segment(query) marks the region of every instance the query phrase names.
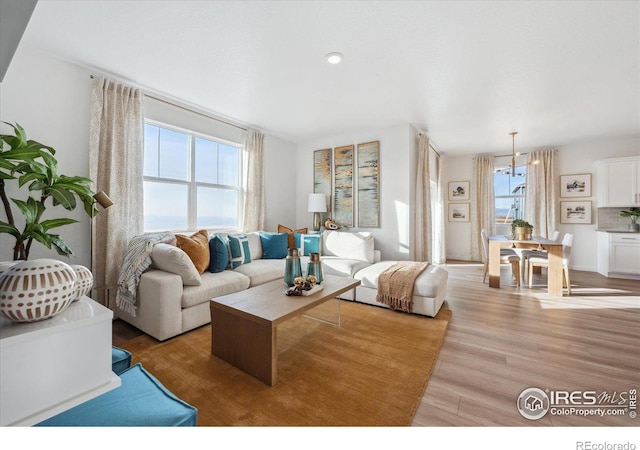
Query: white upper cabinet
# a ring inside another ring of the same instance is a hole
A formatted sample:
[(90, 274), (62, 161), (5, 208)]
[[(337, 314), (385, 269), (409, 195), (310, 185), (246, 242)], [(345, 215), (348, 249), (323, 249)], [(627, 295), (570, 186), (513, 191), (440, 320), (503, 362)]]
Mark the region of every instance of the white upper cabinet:
[(624, 207), (640, 205), (640, 156), (636, 157), (614, 158), (597, 161), (597, 191), (598, 207)]

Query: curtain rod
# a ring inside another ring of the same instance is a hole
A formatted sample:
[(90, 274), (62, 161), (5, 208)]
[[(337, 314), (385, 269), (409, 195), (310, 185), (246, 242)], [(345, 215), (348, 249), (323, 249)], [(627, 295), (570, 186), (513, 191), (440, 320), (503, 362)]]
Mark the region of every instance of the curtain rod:
[[(205, 113), (191, 109), (182, 105), (157, 97), (147, 92), (143, 89), (141, 89), (142, 93), (147, 97), (181, 109), (202, 116), (234, 127), (240, 129), (244, 131), (249, 131), (246, 127), (241, 126), (221, 119)], [(90, 79), (94, 79), (94, 75), (90, 75)]]

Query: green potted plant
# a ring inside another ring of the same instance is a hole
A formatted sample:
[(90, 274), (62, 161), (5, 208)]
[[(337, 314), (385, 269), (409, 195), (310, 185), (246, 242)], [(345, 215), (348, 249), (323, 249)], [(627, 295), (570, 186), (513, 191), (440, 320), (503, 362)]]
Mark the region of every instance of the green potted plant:
[(620, 216), (624, 217), (628, 217), (631, 219), (631, 223), (629, 225), (629, 230), (634, 231), (640, 231), (640, 226), (637, 222), (638, 217), (640, 217), (640, 207), (632, 207), (628, 210), (624, 210), (620, 212)]
[[(15, 239), (13, 254), (13, 260), (28, 260), (33, 240), (45, 245), (48, 249), (54, 248), (59, 255), (70, 256), (73, 252), (58, 234), (53, 234), (52, 230), (78, 221), (70, 218), (56, 218), (43, 220), (43, 215), (48, 206), (60, 206), (69, 211), (74, 210), (78, 204), (77, 199), (82, 203), (87, 214), (92, 218), (97, 212), (96, 201), (90, 188), (91, 180), (84, 177), (63, 175), (58, 173), (58, 162), (54, 157), (55, 151), (52, 147), (27, 139), (24, 129), (18, 124), (14, 125), (4, 122), (13, 128), (14, 134), (0, 135), (0, 196), (6, 216), (6, 222), (0, 220), (0, 233), (10, 233)], [(28, 189), (27, 197), (23, 199), (13, 198), (9, 199), (5, 187), (8, 180), (15, 180), (20, 188)], [(24, 227), (19, 229), (14, 217), (11, 201), (24, 218)]]
[(532, 232), (534, 227), (526, 221), (522, 219), (515, 219), (511, 224), (512, 234), (515, 240), (531, 240)]

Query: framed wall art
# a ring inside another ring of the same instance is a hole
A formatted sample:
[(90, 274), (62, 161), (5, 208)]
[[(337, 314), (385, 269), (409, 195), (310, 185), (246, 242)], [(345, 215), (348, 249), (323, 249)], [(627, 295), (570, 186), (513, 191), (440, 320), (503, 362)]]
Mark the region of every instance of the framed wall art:
[(326, 149), (318, 150), (314, 151), (314, 182), (313, 193), (321, 193), (326, 195), (327, 199), (327, 213), (320, 213), (322, 223), (331, 215), (332, 181), (332, 170), (331, 148)]
[(450, 203), (448, 206), (448, 221), (453, 222), (470, 222), (470, 203)]
[(560, 175), (560, 197), (564, 198), (575, 197), (591, 197), (591, 176), (590, 172), (585, 174), (580, 174)]
[(338, 147), (334, 149), (334, 215), (333, 220), (343, 226), (354, 227), (353, 213), (354, 209), (353, 194), (353, 171), (354, 145), (347, 145), (349, 146)]
[(379, 141), (374, 141), (357, 145), (357, 150), (357, 210), (358, 227), (368, 228), (380, 226), (379, 207)]
[(592, 221), (591, 216), (591, 201), (564, 201), (560, 203), (561, 207), (560, 218), (560, 223), (571, 224), (591, 224)]
[(470, 199), (469, 191), (470, 183), (469, 181), (454, 181), (448, 183), (448, 197), (449, 201), (469, 201)]

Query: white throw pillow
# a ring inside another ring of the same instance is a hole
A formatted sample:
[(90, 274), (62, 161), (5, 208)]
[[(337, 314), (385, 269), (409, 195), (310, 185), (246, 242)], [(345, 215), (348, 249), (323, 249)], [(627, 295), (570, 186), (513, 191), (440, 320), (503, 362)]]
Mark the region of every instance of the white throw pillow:
[(374, 239), (371, 232), (349, 232), (331, 231), (325, 230), (323, 234), (322, 255), (333, 256), (348, 259), (366, 261), (370, 263), (374, 263)]
[(182, 279), (184, 285), (190, 285), (197, 286), (201, 284), (202, 280), (194, 264), (186, 253), (181, 249), (173, 245), (162, 243), (154, 245), (151, 255), (152, 262), (151, 267), (179, 275)]
[(262, 245), (260, 237), (260, 232), (249, 232), (251, 233), (246, 233), (252, 260), (262, 259), (263, 253), (262, 249)]

